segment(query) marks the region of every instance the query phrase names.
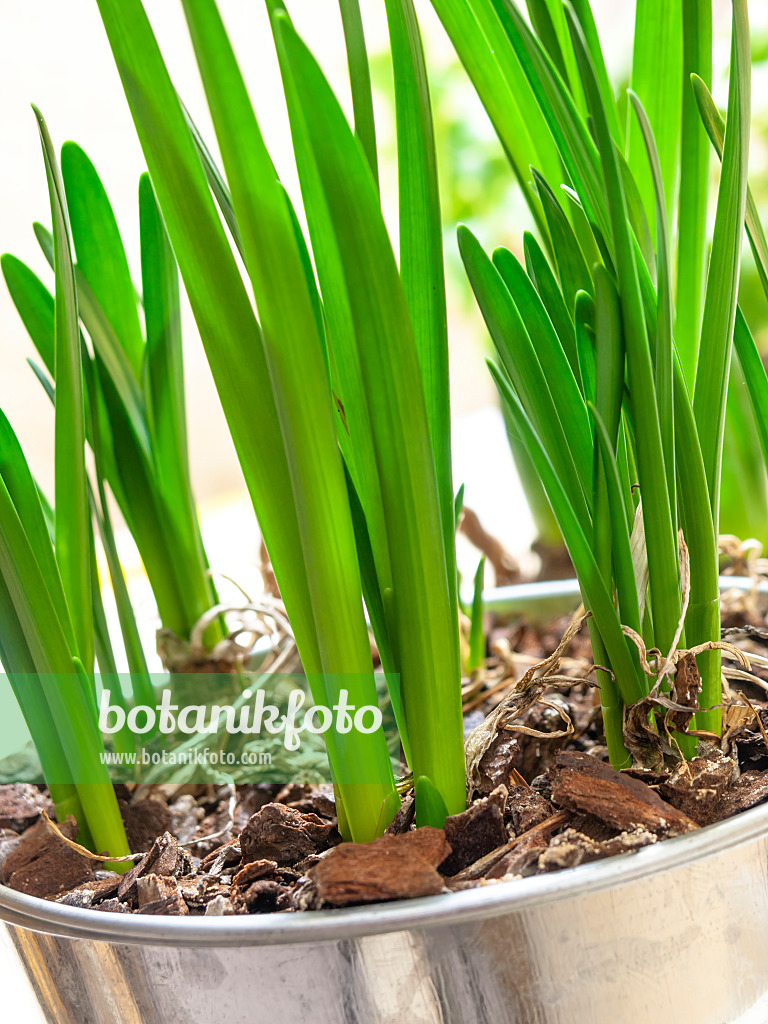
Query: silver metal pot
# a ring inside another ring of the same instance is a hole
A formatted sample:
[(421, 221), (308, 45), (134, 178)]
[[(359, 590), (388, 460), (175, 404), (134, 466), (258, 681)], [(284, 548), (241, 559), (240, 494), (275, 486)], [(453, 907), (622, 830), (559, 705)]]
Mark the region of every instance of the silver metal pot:
[(768, 1019), (768, 804), (711, 827), (613, 859), (550, 875), (489, 885), (481, 889), (387, 905), (301, 915), (188, 919), (114, 915), (52, 904), (0, 887), (0, 947), (9, 947), (13, 985), (33, 994), (24, 1024), (300, 1024), (488, 1024), (764, 1024)]

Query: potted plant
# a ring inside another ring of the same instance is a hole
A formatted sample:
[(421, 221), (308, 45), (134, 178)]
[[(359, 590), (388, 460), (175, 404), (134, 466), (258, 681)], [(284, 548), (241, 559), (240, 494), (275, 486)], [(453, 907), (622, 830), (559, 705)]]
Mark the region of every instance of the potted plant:
[[(687, 357), (701, 344), (693, 401), (675, 347), (663, 152), (640, 100), (632, 98), (642, 150), (621, 156), (619, 126), (588, 5), (532, 4), (534, 35), (511, 0), (433, 3), (457, 39), (471, 47), (478, 89), (502, 120), (513, 80), (531, 93), (522, 128), (541, 126), (553, 173), (534, 178), (554, 267), (532, 235), (526, 241), (527, 268), (503, 251), (489, 260), (466, 229), (459, 234), (462, 255), (500, 358), (494, 375), (516, 431), (540, 477), (577, 572), (594, 650), (601, 712), (581, 701), (592, 755), (599, 720), (611, 765), (582, 751), (563, 753), (534, 789), (508, 756), (518, 731), (542, 746), (554, 729), (520, 718), (537, 704), (574, 729), (575, 708), (542, 697), (546, 688), (574, 683), (558, 669), (576, 621), (552, 655), (532, 667), (479, 727), (462, 744), (461, 689), (440, 214), (424, 56), (411, 0), (386, 0), (396, 87), (400, 192), (400, 265), (396, 263), (381, 214), (366, 59), (357, 4), (342, 3), (355, 110), (355, 133), (279, 0), (269, 0), (308, 227), (308, 240), (271, 163), (214, 0), (183, 1), (224, 164), (219, 172), (173, 89), (140, 0), (97, 0), (148, 165), (152, 190), (194, 311), (316, 705), (377, 706), (363, 595), (410, 774), (396, 786), (382, 729), (347, 729), (338, 717), (326, 735), (341, 845), (329, 821), (297, 804), (268, 803), (249, 818), (240, 836), (192, 867), (171, 836), (160, 838), (131, 870), (128, 860), (54, 904), (3, 889), (0, 909), (48, 1020), (293, 1019), (302, 1011), (324, 1020), (651, 1020), (661, 1013), (700, 1024), (761, 1014), (765, 997), (759, 938), (765, 931), (765, 808), (702, 830), (698, 825), (762, 801), (762, 772), (736, 779), (738, 761), (721, 751), (721, 640), (718, 608), (717, 501), (727, 374), (734, 330), (759, 429), (764, 432), (768, 381), (735, 300), (744, 217), (758, 253), (766, 246), (747, 202), (749, 59), (746, 0), (735, 0), (730, 105), (725, 132), (699, 79), (693, 93), (724, 165), (702, 321), (688, 335)], [(55, 546), (43, 544), (18, 506), (36, 492), (29, 480), (5, 502), (0, 569), (7, 593), (8, 630), (37, 673), (53, 673), (42, 695), (58, 729), (76, 715), (60, 694), (71, 684), (82, 712), (61, 741), (74, 788), (100, 752), (94, 717), (86, 554), (89, 548), (78, 286), (55, 155), (43, 128), (54, 224), (56, 428), (78, 471), (57, 485)], [(125, 847), (111, 787), (91, 776), (80, 798), (108, 807), (115, 832), (91, 836), (96, 859), (119, 858)], [(700, 20), (668, 29), (695, 66), (708, 41), (704, 3)], [(218, 899), (251, 913), (198, 917), (211, 884)], [(477, 573), (469, 663), (477, 665), (482, 573)], [(686, 270), (704, 281), (704, 244), (700, 237)], [(750, 743), (762, 743), (763, 719), (745, 703), (739, 711), (759, 721)], [(512, 839), (504, 822), (512, 789), (517, 797)], [(117, 893), (111, 914), (93, 912), (108, 890)], [(563, 164), (568, 182), (564, 207), (554, 193)], [(260, 909), (347, 908), (254, 916)], [(698, 121), (688, 123), (689, 143), (704, 150)], [(255, 301), (255, 311), (232, 249), (239, 251)], [(91, 745), (74, 762), (78, 727)], [(289, 860), (285, 837), (309, 846)], [(701, 227), (704, 186), (690, 214)], [(485, 755), (501, 763), (501, 786)]]

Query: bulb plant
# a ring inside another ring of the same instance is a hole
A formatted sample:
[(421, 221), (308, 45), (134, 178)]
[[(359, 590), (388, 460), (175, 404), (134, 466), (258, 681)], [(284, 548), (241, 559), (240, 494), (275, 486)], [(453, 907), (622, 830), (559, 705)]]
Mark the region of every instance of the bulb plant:
[[(704, 0), (658, 5), (641, 1), (637, 4), (630, 85), (644, 105), (656, 139), (670, 227), (668, 239), (675, 304), (675, 342), (686, 382), (692, 394), (697, 361), (704, 299), (704, 275), (708, 250), (706, 197), (710, 194), (710, 155), (689, 77), (695, 72), (712, 88), (712, 5)], [(433, 0), (433, 5), (489, 115), (530, 211), (543, 247), (559, 273), (561, 238), (545, 217), (544, 201), (530, 167), (555, 186), (564, 183), (556, 135), (550, 128), (525, 69), (503, 27), (503, 17), (493, 0)], [(734, 356), (724, 430), (725, 457), (721, 477), (719, 513), (723, 532), (766, 539), (766, 469), (756, 449), (757, 440), (740, 363)], [(573, 6), (590, 51), (612, 134), (628, 164), (622, 169), (630, 217), (635, 218), (636, 238), (647, 258), (655, 243), (655, 197), (642, 132), (623, 91), (617, 104), (588, 0), (575, 0)], [(526, 0), (528, 20), (582, 120), (588, 122), (589, 113), (562, 0)], [(510, 443), (539, 533), (558, 536), (547, 524), (547, 511), (523, 445), (513, 433)], [(587, 264), (600, 257), (582, 209), (566, 202), (556, 186), (555, 192), (581, 245)], [(575, 293), (565, 296), (572, 303)]]
[[(471, 0), (465, 7), (433, 0), (481, 87), (490, 111), (511, 103), (509, 68), (525, 77), (525, 102), (534, 97), (541, 134), (534, 142), (543, 155), (554, 144), (561, 166), (547, 173), (532, 168), (530, 186), (541, 209), (543, 248), (531, 234), (525, 237), (525, 266), (508, 250), (497, 249), (490, 259), (468, 229), (459, 230), (460, 251), (499, 358), (491, 369), (511, 423), (537, 469), (568, 547), (591, 618), (592, 642), (599, 674), (606, 737), (612, 763), (619, 768), (631, 763), (622, 732), (623, 709), (645, 698), (651, 685), (638, 657), (637, 638), (661, 651), (661, 684), (672, 669), (666, 657), (680, 647), (697, 649), (703, 689), (695, 729), (720, 733), (720, 689), (718, 577), (718, 521), (727, 384), (734, 338), (760, 428), (765, 416), (765, 374), (736, 304), (746, 203), (750, 112), (749, 32), (746, 0), (735, 0), (727, 127), (713, 128), (715, 110), (709, 112), (709, 131), (718, 135), (723, 163), (711, 253), (707, 262), (708, 142), (700, 112), (711, 69), (711, 12), (706, 4), (675, 5), (676, 21), (649, 15), (648, 34), (636, 43), (633, 82), (645, 95), (629, 91), (630, 122), (624, 132), (588, 4), (531, 4), (533, 30), (512, 0)], [(665, 100), (683, 72), (663, 46), (683, 50), (687, 80), (682, 102), (682, 166), (677, 217), (677, 288), (670, 221), (674, 208), (678, 138), (676, 105)], [(473, 14), (487, 32), (468, 41), (456, 37), (457, 17)], [(696, 750), (690, 736), (677, 739), (686, 755)], [(492, 61), (493, 75), (481, 69), (480, 60)]]
[[(100, 757), (104, 749), (97, 722), (94, 658), (97, 651), (101, 663), (114, 671), (114, 658), (107, 630), (94, 558), (95, 547), (85, 459), (86, 407), (76, 287), (63, 185), (48, 131), (41, 114), (37, 113), (51, 204), (55, 274), (50, 358), (55, 366), (55, 513), (43, 499), (10, 424), (0, 413), (0, 658), (32, 735), (60, 822), (71, 813), (79, 824), (81, 842), (116, 857), (128, 854), (125, 831), (107, 769)], [(140, 673), (133, 679), (139, 696), (147, 675)], [(127, 737), (118, 738), (125, 749)]]
[[(186, 640), (195, 624), (216, 602), (201, 538), (190, 478), (187, 446), (178, 271), (147, 174), (139, 182), (141, 289), (132, 282), (124, 247), (108, 196), (91, 161), (80, 146), (68, 141), (61, 150), (61, 172), (76, 263), (74, 272), (81, 326), (93, 345), (81, 350), (88, 410), (87, 434), (95, 462), (98, 492), (111, 490), (135, 540), (155, 596), (162, 626)], [(41, 361), (32, 366), (49, 393), (56, 377), (54, 350), (54, 298), (40, 279), (18, 258), (6, 253), (0, 261), (8, 289)], [(33, 229), (50, 266), (56, 263), (51, 233), (39, 222)], [(122, 593), (116, 594), (124, 633), (129, 630), (130, 612)], [(142, 658), (134, 636), (128, 644), (132, 670), (140, 671)], [(215, 623), (205, 637), (212, 644), (221, 634)], [(106, 503), (102, 501), (105, 529), (111, 533)]]
[[(177, 96), (140, 0), (97, 0), (145, 157), (154, 193), (181, 273), (315, 700), (333, 706), (344, 689), (355, 705), (376, 703), (363, 595), (387, 679), (405, 756), (414, 777), (418, 822), (438, 825), (465, 806), (456, 574), (454, 548), (455, 513), (450, 464), (447, 338), (439, 207), (431, 117), (422, 46), (411, 0), (387, 0), (386, 7), (395, 72), (400, 202), (400, 262), (398, 268), (381, 213), (370, 80), (358, 4), (352, 0), (341, 3), (355, 114), (354, 134), (312, 55), (297, 35), (282, 2), (267, 0), (277, 49), (308, 231), (306, 235), (271, 161), (215, 0), (182, 1), (223, 164), (219, 170)], [(328, 733), (327, 744), (342, 829), (355, 840), (370, 840), (387, 825), (400, 804), (382, 731), (369, 735)], [(242, 256), (247, 283), (238, 268), (233, 249)]]

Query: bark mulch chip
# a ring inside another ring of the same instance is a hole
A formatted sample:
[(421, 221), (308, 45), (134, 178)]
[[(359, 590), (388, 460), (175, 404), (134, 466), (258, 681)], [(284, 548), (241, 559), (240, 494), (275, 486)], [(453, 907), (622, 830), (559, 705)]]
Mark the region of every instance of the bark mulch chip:
[(719, 821), (744, 811), (768, 800), (768, 772), (746, 771), (739, 778), (724, 795), (714, 808), (712, 815), (712, 821)]
[(15, 783), (0, 786), (0, 830), (9, 829), (17, 832), (21, 832), (37, 821), (42, 809), (52, 817), (53, 811), (51, 800), (34, 785)]
[(176, 877), (155, 874), (148, 874), (137, 879), (138, 914), (151, 915), (186, 916), (190, 913), (180, 891)]
[(659, 835), (671, 836), (695, 830), (700, 826), (681, 811), (666, 802), (645, 784), (636, 779), (621, 773), (590, 755), (576, 752), (564, 752), (558, 755), (555, 765), (550, 769), (553, 804), (592, 815), (619, 831), (631, 831), (641, 828)]
[(295, 895), (297, 908), (341, 907), (356, 904), (410, 898), (437, 894), (444, 889), (444, 881), (437, 868), (452, 851), (443, 830), (427, 826), (396, 836), (383, 836), (368, 844), (342, 843), (310, 869), (307, 882)]
[(703, 756), (694, 758), (689, 762), (682, 762), (668, 779), (659, 784), (658, 791), (666, 800), (701, 826), (709, 824), (716, 820), (716, 809), (727, 789), (736, 781), (737, 767), (734, 761), (718, 750)]
[(515, 835), (521, 835), (548, 818), (556, 812), (550, 801), (528, 786), (516, 785), (509, 788), (506, 813)]
[[(66, 892), (94, 879), (93, 862), (81, 856), (52, 832), (46, 823), (41, 821), (25, 831), (19, 844), (9, 853), (0, 869), (0, 882), (13, 889), (46, 899), (53, 899)], [(59, 827), (63, 835), (72, 840), (76, 840), (78, 828), (74, 818), (70, 816)]]
[(274, 803), (266, 805), (250, 818), (240, 836), (240, 843), (243, 864), (258, 860), (273, 860), (279, 865), (290, 866), (311, 855), (325, 850), (341, 841), (335, 822), (324, 820), (314, 814), (306, 814), (282, 804)]
[(454, 875), (505, 843), (508, 837), (504, 823), (504, 811), (507, 800), (507, 789), (503, 785), (496, 788), (489, 796), (475, 801), (465, 811), (447, 818), (444, 826), (445, 838), (453, 850), (440, 866), (441, 873), (448, 876)]
[(168, 877), (172, 876), (177, 877), (191, 872), (191, 860), (188, 854), (179, 847), (176, 838), (166, 831), (154, 843), (150, 849), (136, 865), (122, 876), (118, 889), (118, 898), (123, 901), (132, 903), (137, 900), (139, 891), (138, 882), (143, 876), (154, 875)]

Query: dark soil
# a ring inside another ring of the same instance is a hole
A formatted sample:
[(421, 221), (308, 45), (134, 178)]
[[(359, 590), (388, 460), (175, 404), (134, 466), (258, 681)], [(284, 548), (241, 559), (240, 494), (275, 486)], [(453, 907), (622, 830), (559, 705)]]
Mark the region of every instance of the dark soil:
[[(0, 883), (48, 900), (104, 912), (183, 916), (297, 912), (432, 895), (556, 871), (635, 850), (707, 826), (768, 800), (768, 709), (759, 669), (755, 681), (739, 679), (729, 699), (722, 741), (700, 736), (698, 756), (688, 763), (660, 743), (651, 769), (636, 755), (635, 767), (618, 773), (607, 762), (597, 691), (591, 683), (591, 653), (585, 629), (572, 638), (567, 654), (543, 666), (537, 663), (557, 649), (568, 623), (566, 619), (542, 630), (521, 624), (492, 634), (491, 655), (481, 675), (465, 682), (468, 772), (472, 789), (468, 810), (447, 819), (444, 829), (413, 826), (413, 795), (405, 791), (401, 810), (383, 837), (368, 845), (341, 842), (331, 787), (255, 785), (239, 787), (234, 800), (231, 786), (118, 787), (117, 794), (136, 864), (122, 876), (79, 854), (52, 830), (41, 813), (53, 813), (45, 790), (30, 785), (0, 785)], [(673, 689), (677, 707), (667, 711), (669, 729), (684, 730), (696, 705), (698, 686), (695, 662), (682, 657)], [(744, 649), (764, 650), (766, 640), (754, 631), (737, 639)], [(63, 837), (76, 840), (77, 824), (71, 817), (59, 825)]]

